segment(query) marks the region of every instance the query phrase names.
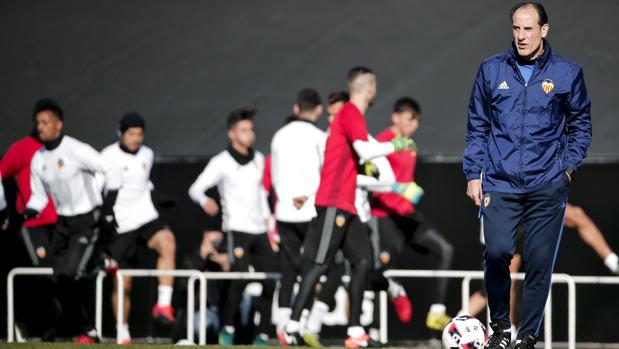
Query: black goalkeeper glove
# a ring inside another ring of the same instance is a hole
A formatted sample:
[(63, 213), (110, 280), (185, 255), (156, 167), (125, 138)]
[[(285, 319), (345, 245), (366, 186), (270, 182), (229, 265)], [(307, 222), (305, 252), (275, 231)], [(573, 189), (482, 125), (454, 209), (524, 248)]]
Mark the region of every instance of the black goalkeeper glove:
[(113, 234), (115, 233), (118, 226), (114, 214), (113, 208), (115, 204), (118, 193), (118, 190), (110, 190), (104, 198), (103, 203), (101, 207), (99, 221), (100, 226), (105, 230)]

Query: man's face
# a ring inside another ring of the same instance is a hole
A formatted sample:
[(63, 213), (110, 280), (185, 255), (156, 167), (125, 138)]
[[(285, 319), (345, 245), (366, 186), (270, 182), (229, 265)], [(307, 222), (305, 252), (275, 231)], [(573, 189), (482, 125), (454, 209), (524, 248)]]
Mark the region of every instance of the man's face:
[(60, 136), (63, 126), (63, 122), (50, 111), (42, 111), (36, 114), (36, 126), (38, 134), (40, 140), (44, 142), (48, 142), (56, 140)]
[(228, 132), (228, 136), (232, 142), (248, 148), (252, 146), (255, 140), (255, 135), (253, 127), (253, 121), (249, 120), (241, 120), (234, 125)]
[(542, 53), (541, 46), (548, 33), (549, 25), (547, 24), (540, 26), (538, 21), (539, 17), (537, 12), (533, 7), (525, 6), (518, 9), (514, 14), (512, 18), (512, 28), (514, 40), (518, 55), (528, 60), (536, 59)]
[(331, 123), (335, 117), (336, 114), (342, 109), (344, 105), (344, 101), (339, 101), (328, 105), (327, 109), (328, 117), (328, 121), (330, 125)]
[(400, 112), (394, 112), (392, 115), (392, 120), (393, 124), (399, 133), (403, 137), (411, 137), (415, 133), (419, 126), (419, 120), (418, 115), (414, 115), (412, 111), (404, 111)]
[(367, 95), (368, 100), (368, 104), (369, 106), (373, 105), (375, 99), (377, 94), (377, 83), (375, 77), (371, 80), (371, 81), (368, 87), (368, 92), (367, 90), (368, 97)]
[(126, 130), (121, 136), (121, 142), (129, 151), (136, 152), (140, 147), (143, 143), (144, 137), (144, 132), (143, 128), (139, 127), (131, 127)]

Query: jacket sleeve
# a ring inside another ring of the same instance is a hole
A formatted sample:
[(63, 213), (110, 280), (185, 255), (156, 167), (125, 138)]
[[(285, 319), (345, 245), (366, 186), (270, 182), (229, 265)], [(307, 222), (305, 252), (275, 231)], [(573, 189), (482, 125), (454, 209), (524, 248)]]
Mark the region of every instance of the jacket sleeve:
[(30, 184), (32, 191), (31, 196), (26, 206), (27, 209), (31, 209), (40, 212), (46, 207), (49, 201), (48, 194), (45, 186), (38, 172), (38, 167), (39, 158), (36, 154), (32, 159), (31, 166), (31, 171)]
[(77, 161), (81, 164), (82, 168), (93, 173), (102, 173), (105, 177), (105, 190), (119, 190), (122, 184), (122, 175), (120, 170), (110, 161), (102, 156), (102, 155), (89, 145), (85, 143), (77, 144), (73, 151)]
[(582, 68), (579, 66), (566, 101), (566, 120), (568, 139), (565, 159), (563, 165), (565, 170), (570, 169), (577, 170), (585, 157), (592, 138), (591, 109), (591, 102), (586, 89)]
[(468, 110), (468, 117), (466, 139), (466, 146), (463, 157), (463, 169), (466, 176), (467, 180), (479, 179), (483, 170), (483, 165), (486, 154), (488, 140), (490, 132), (490, 107), (489, 92), (487, 86), (484, 70), (483, 62), (479, 69), (472, 89)]
[(190, 187), (188, 193), (191, 199), (202, 207), (207, 201), (212, 200), (205, 193), (205, 191), (215, 186), (220, 182), (222, 175), (221, 170), (216, 158), (212, 158), (202, 172)]
[(13, 176), (24, 166), (28, 165), (27, 163), (28, 159), (25, 157), (20, 155), (14, 144), (10, 147), (6, 153), (2, 158), (0, 162), (0, 171), (5, 179)]

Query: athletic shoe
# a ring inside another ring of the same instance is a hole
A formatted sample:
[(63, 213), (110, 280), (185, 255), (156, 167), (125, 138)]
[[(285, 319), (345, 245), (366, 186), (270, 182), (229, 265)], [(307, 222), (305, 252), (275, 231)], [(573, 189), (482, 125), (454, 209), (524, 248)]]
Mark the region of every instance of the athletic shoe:
[(253, 340), (252, 343), (252, 345), (257, 346), (267, 346), (268, 344), (268, 337), (263, 335), (256, 335)]
[(152, 313), (154, 318), (166, 324), (171, 324), (175, 322), (176, 320), (174, 314), (174, 308), (170, 305), (164, 306), (157, 304), (153, 307)]
[(281, 346), (303, 346), (306, 344), (305, 343), (302, 336), (301, 336), (299, 332), (288, 332), (284, 329), (280, 331), (279, 331), (277, 335)]
[(219, 340), (218, 344), (221, 345), (225, 345), (230, 346), (234, 345), (234, 333), (227, 332), (223, 327), (219, 333)]
[(403, 291), (401, 294), (394, 298), (390, 298), (392, 303), (394, 306), (397, 314), (399, 318), (402, 323), (407, 323), (411, 321), (413, 309), (412, 311), (412, 305), (406, 293)]
[(75, 339), (75, 343), (80, 344), (92, 344), (100, 342), (97, 336), (93, 336), (86, 333), (82, 333)]
[(514, 349), (534, 349), (536, 344), (537, 340), (532, 334), (527, 334), (523, 340), (519, 342), (515, 345)]
[(303, 335), (303, 339), (307, 346), (309, 346), (315, 348), (322, 348), (323, 346), (320, 341), (319, 339), (319, 335), (315, 334), (311, 332), (305, 332)]
[(426, 325), (429, 329), (438, 331), (442, 331), (447, 325), (451, 321), (451, 317), (444, 312), (428, 312), (426, 319)]
[[(506, 331), (497, 323), (491, 323), (490, 326), (493, 332), (488, 341), (485, 348), (492, 349), (504, 349), (509, 348), (511, 341), (511, 331)], [(527, 346), (522, 348), (528, 348)]]
[(348, 337), (345, 341), (344, 348), (377, 348), (382, 347), (381, 343), (375, 341), (371, 339), (368, 334), (364, 333), (362, 336), (356, 337)]

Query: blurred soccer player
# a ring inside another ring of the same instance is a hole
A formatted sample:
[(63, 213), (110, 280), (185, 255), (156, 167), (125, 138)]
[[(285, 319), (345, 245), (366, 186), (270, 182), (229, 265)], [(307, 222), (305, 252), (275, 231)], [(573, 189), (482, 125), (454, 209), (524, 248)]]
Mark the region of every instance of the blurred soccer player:
[[(381, 241), (380, 259), (383, 264), (383, 268), (388, 269), (398, 266), (398, 260), (406, 244), (422, 254), (431, 254), (434, 264), (433, 269), (445, 270), (450, 268), (453, 255), (453, 246), (437, 230), (432, 227), (416, 209), (413, 203), (394, 193), (376, 193), (372, 202), (372, 215), (377, 218)], [(391, 117), (392, 125), (386, 129), (375, 138), (380, 141), (389, 141), (398, 137), (412, 137), (418, 128), (421, 109), (417, 101), (409, 97), (402, 97), (396, 101)], [(451, 319), (446, 313), (445, 301), (447, 288), (447, 279), (437, 278), (435, 285), (435, 297), (426, 318), (426, 326), (432, 330), (441, 331)], [(387, 158), (394, 172), (397, 182), (413, 182), (416, 162), (416, 150), (389, 154)]]
[(376, 95), (376, 76), (369, 68), (357, 67), (350, 70), (348, 77), (348, 82), (351, 93), (350, 101), (337, 114), (331, 124), (326, 144), (325, 159), (321, 174), (321, 179), (316, 198), (317, 217), (312, 220), (304, 245), (303, 277), (298, 296), (295, 300), (291, 319), (284, 330), (279, 333), (280, 342), (284, 345), (299, 345), (303, 343), (299, 321), (305, 304), (313, 297), (314, 286), (322, 274), (326, 272), (337, 250), (341, 248), (352, 267), (351, 281), (349, 287), (350, 313), (347, 333), (349, 337), (345, 342), (346, 347), (366, 347), (372, 344), (360, 323), (361, 306), (367, 275), (371, 268), (371, 245), (368, 234), (351, 231), (352, 222), (358, 219), (355, 203), (357, 164), (362, 160), (367, 160), (401, 150), (409, 149), (413, 141), (400, 139), (387, 143), (368, 143), (368, 134), (363, 114), (372, 103)]
[(277, 131), (273, 137), (271, 144), (271, 157), (272, 161), (271, 172), (273, 188), (277, 198), (275, 213), (280, 240), (280, 261), (281, 275), (278, 304), (279, 306), (277, 323), (280, 330), (287, 323), (292, 312), (291, 302), (294, 285), (300, 272), (301, 262), (301, 247), (306, 235), (309, 223), (316, 215), (315, 198), (320, 180), (320, 173), (324, 156), (326, 134), (315, 125), (323, 112), (321, 99), (317, 91), (313, 89), (303, 89), (298, 93), (296, 102), (293, 108), (296, 118)]
[[(89, 304), (84, 292), (80, 292), (78, 283), (84, 280), (93, 267), (93, 263), (100, 263), (96, 244), (99, 239), (98, 222), (109, 231), (113, 231), (116, 226), (113, 208), (121, 181), (120, 171), (90, 146), (63, 133), (64, 120), (62, 110), (55, 101), (47, 99), (39, 101), (35, 108), (36, 122), (39, 139), (44, 143), (44, 147), (34, 155), (31, 165), (31, 176), (32, 194), (26, 206), (24, 215), (26, 219), (36, 217), (48, 205), (48, 194), (52, 197), (58, 214), (58, 218), (51, 243), (54, 277), (62, 287), (57, 296), (62, 300), (64, 310), (81, 326), (83, 333), (77, 338), (77, 342), (90, 343), (97, 341), (98, 336), (84, 310), (84, 305)], [(103, 199), (94, 179), (95, 172), (104, 175), (107, 194)], [(100, 212), (100, 223), (97, 219)]]
[[(272, 272), (277, 270), (277, 257), (270, 244), (266, 233), (270, 212), (262, 182), (264, 167), (264, 155), (252, 148), (255, 138), (252, 119), (255, 111), (242, 109), (231, 113), (228, 118), (228, 137), (231, 142), (227, 149), (212, 157), (203, 171), (189, 189), (190, 198), (201, 206), (207, 215), (216, 215), (220, 210), (215, 200), (204, 195), (206, 190), (216, 186), (220, 194), (223, 214), (222, 227), (226, 234), (229, 257), (232, 263), (231, 271), (242, 272), (248, 271), (250, 264), (258, 271)], [(223, 316), (223, 328), (220, 332), (219, 340), (222, 345), (234, 345), (234, 318), (247, 282), (240, 280), (233, 280), (230, 285)], [(254, 344), (265, 344), (268, 339), (268, 327), (270, 323), (272, 299), (276, 283), (272, 280), (266, 280), (262, 282), (263, 287), (262, 294), (258, 301), (257, 308), (261, 315)]]
[[(114, 209), (114, 213), (118, 226), (117, 230), (118, 234), (110, 244), (109, 249), (112, 256), (122, 268), (136, 267), (138, 246), (144, 246), (158, 253), (157, 269), (170, 270), (175, 269), (175, 257), (176, 243), (174, 235), (161, 219), (151, 197), (151, 191), (155, 188), (150, 180), (150, 175), (153, 164), (154, 154), (151, 149), (143, 144), (145, 128), (145, 121), (138, 113), (127, 113), (121, 118), (118, 129), (120, 140), (104, 149), (101, 154), (106, 160), (122, 169), (122, 186), (118, 193)], [(170, 324), (175, 321), (174, 310), (171, 304), (173, 288), (173, 276), (160, 276), (159, 281), (157, 302), (152, 311), (154, 317)], [(123, 324), (117, 329), (119, 341), (123, 344), (129, 344), (131, 340), (128, 324), (130, 305), (131, 277), (124, 277), (124, 305)], [(113, 308), (116, 313), (118, 295), (114, 286), (113, 297)]]

